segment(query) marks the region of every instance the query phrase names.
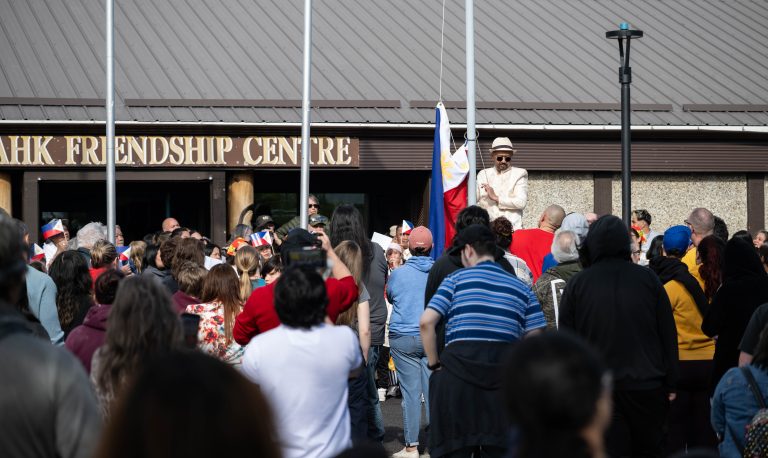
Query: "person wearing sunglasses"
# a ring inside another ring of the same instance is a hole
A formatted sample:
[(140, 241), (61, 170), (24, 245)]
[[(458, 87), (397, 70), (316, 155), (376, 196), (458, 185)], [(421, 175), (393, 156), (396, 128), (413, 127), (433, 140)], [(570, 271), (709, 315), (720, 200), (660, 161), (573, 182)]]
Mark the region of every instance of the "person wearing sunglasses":
[[(283, 240), (287, 237), (287, 235), (291, 230), (300, 226), (300, 216), (296, 214), (296, 216), (278, 228), (275, 232), (276, 235)], [(320, 206), (319, 203), (319, 199), (314, 195), (310, 194), (308, 197), (308, 217), (318, 214)]]
[(528, 181), (528, 173), (525, 169), (513, 167), (511, 163), (515, 150), (509, 138), (505, 137), (498, 137), (493, 141), (491, 149), (491, 158), (493, 162), (493, 166), (480, 171), (477, 178), (477, 193), (478, 205), (487, 210), (491, 220), (504, 216), (511, 222), (515, 230), (522, 228), (522, 221), (523, 211), (527, 203)]

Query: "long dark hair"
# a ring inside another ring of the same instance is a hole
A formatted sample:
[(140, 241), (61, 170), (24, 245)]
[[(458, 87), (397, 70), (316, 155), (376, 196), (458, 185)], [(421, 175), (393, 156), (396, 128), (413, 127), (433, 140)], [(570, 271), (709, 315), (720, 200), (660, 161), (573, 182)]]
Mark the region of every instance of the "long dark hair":
[(61, 327), (66, 332), (71, 326), (75, 317), (82, 314), (83, 308), (88, 309), (93, 303), (91, 297), (92, 281), (87, 262), (79, 252), (73, 251), (64, 251), (55, 258), (49, 269), (49, 274), (57, 286), (56, 303)]
[(124, 396), (117, 404), (104, 432), (96, 454), (96, 458), (124, 458), (172, 456), (194, 458), (217, 456), (235, 456), (243, 452), (242, 438), (247, 438), (249, 455), (267, 458), (279, 458), (281, 455), (272, 413), (267, 401), (257, 385), (250, 382), (238, 371), (225, 363), (197, 351), (173, 353), (149, 362), (132, 383), (126, 387)]
[(355, 206), (349, 204), (340, 204), (333, 212), (330, 222), (330, 237), (332, 246), (336, 246), (345, 241), (351, 241), (356, 243), (361, 249), (363, 261), (363, 279), (368, 278), (373, 255), (371, 244), (366, 234), (362, 216)]
[(97, 385), (103, 393), (112, 394), (108, 398), (118, 395), (127, 379), (135, 375), (139, 369), (147, 360), (167, 353), (180, 347), (182, 342), (182, 329), (180, 319), (172, 304), (170, 294), (159, 282), (152, 278), (141, 276), (133, 276), (121, 281), (109, 315), (105, 343), (100, 350), (100, 365), (96, 380)]
[(544, 334), (520, 341), (512, 348), (504, 365), (504, 392), (509, 420), (520, 429), (520, 441), (517, 457), (522, 458), (557, 458), (564, 457), (585, 458), (590, 456), (589, 448), (581, 432), (594, 420), (600, 398), (605, 395), (610, 386), (606, 368), (595, 351), (581, 339), (567, 332), (545, 332)]
[(241, 312), (242, 308), (238, 278), (236, 273), (229, 265), (223, 264), (218, 264), (211, 269), (206, 276), (203, 282), (201, 297), (202, 302), (221, 302), (224, 310), (224, 325), (227, 342), (231, 342), (235, 317)]
[(702, 239), (697, 248), (699, 258), (701, 261), (699, 268), (699, 273), (705, 284), (704, 292), (708, 299), (712, 299), (722, 283), (723, 257), (725, 247), (725, 243), (719, 238), (713, 235), (711, 235)]
[(148, 244), (146, 247), (141, 265), (142, 265), (142, 272), (149, 266), (159, 269), (156, 263), (157, 254), (159, 250), (159, 246), (154, 244)]

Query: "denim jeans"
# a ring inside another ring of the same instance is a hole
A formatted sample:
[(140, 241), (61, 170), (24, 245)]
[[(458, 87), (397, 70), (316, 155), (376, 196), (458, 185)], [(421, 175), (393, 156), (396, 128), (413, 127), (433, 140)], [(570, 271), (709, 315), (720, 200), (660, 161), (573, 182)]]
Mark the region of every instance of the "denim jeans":
[(429, 424), (429, 377), (432, 372), (427, 369), (427, 359), (422, 344), (420, 336), (399, 336), (390, 334), (390, 351), (394, 361), (402, 395), (402, 403), (405, 446), (416, 446), (419, 442), (419, 436), (421, 413), (421, 395), (424, 395), (426, 406), (426, 423)]
[(375, 378), (376, 368), (379, 357), (380, 345), (372, 345), (369, 349), (368, 354), (368, 358), (366, 370), (367, 378), (368, 423), (368, 438), (373, 441), (379, 442), (383, 441), (385, 432), (383, 424), (383, 420)]

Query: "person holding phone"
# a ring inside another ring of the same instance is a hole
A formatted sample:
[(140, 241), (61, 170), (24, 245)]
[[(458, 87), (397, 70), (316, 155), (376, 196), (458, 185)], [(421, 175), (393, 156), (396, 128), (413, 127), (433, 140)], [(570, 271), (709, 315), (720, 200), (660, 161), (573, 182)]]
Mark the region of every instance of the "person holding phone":
[[(308, 265), (316, 269), (325, 279), (328, 300), (326, 308), (327, 317), (334, 323), (340, 314), (350, 308), (357, 299), (359, 294), (358, 287), (350, 271), (338, 257), (334, 251), (327, 235), (322, 233), (312, 234), (301, 228), (292, 229), (281, 247), (281, 257), (286, 268), (298, 264)], [(275, 309), (274, 300), (275, 288), (281, 279), (254, 291), (245, 304), (242, 312), (236, 317), (233, 332), (234, 341), (242, 345), (247, 345), (254, 336), (277, 327), (281, 322)]]

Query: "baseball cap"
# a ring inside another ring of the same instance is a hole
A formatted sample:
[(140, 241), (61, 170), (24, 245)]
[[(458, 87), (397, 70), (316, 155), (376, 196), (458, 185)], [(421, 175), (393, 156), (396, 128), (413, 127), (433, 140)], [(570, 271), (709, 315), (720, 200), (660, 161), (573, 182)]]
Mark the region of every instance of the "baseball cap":
[(454, 240), (454, 246), (447, 251), (449, 255), (458, 255), (467, 244), (473, 244), (477, 242), (491, 242), (495, 244), (495, 237), (489, 227), (479, 224), (474, 224), (465, 228), (458, 234)]
[(690, 242), (691, 232), (687, 226), (681, 225), (677, 225), (669, 228), (664, 232), (663, 239), (663, 249), (668, 253), (676, 251), (680, 254), (685, 253), (688, 248)]
[(309, 215), (308, 224), (313, 227), (315, 226), (322, 225), (327, 225), (329, 221), (330, 220), (326, 217), (322, 215), (318, 214), (312, 214), (314, 215)]
[(274, 222), (270, 215), (260, 215), (256, 218), (255, 223), (255, 227), (258, 229), (262, 229), (267, 226), (265, 225), (271, 224), (269, 223), (274, 224)]
[(423, 226), (418, 226), (411, 231), (408, 244), (410, 250), (417, 248), (424, 248), (432, 246), (433, 240), (430, 230)]

